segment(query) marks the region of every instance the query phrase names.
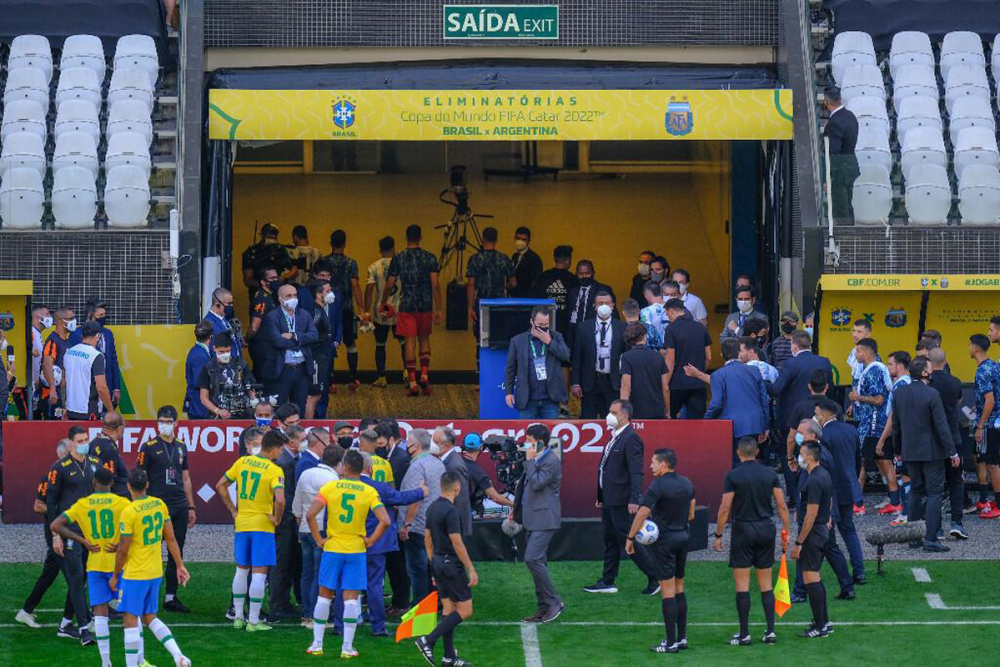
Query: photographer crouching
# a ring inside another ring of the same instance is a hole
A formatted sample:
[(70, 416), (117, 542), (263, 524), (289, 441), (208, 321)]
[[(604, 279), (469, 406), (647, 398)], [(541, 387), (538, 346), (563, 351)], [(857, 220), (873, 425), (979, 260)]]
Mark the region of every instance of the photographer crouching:
[(476, 433), (469, 433), (463, 438), (462, 453), (468, 473), (470, 504), (473, 514), (481, 518), (485, 517), (486, 511), (484, 505), (487, 498), (498, 505), (513, 508), (514, 502), (495, 488), (491, 479), (477, 461), (484, 448), (481, 436)]
[(244, 358), (232, 355), (233, 341), (229, 333), (225, 332), (215, 336), (213, 343), (214, 357), (202, 369), (198, 382), (201, 403), (211, 414), (220, 419), (247, 419), (253, 417), (256, 380)]

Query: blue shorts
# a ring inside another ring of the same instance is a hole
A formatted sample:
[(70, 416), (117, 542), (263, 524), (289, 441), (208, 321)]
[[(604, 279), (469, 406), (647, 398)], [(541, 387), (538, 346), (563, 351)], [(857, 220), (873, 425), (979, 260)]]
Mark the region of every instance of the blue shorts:
[(159, 591), (162, 578), (139, 580), (122, 579), (120, 583), (121, 600), (117, 611), (138, 616), (149, 614), (156, 614), (158, 610)]
[(319, 586), (332, 590), (363, 591), (367, 589), (367, 559), (365, 553), (356, 553), (346, 554), (330, 552), (324, 552), (322, 556), (319, 578)]
[(89, 600), (91, 607), (93, 607), (107, 603), (118, 598), (118, 594), (110, 589), (109, 582), (113, 574), (109, 572), (87, 572)]
[(234, 548), (236, 564), (241, 567), (270, 567), (276, 565), (276, 550), (274, 533), (259, 531), (235, 532)]

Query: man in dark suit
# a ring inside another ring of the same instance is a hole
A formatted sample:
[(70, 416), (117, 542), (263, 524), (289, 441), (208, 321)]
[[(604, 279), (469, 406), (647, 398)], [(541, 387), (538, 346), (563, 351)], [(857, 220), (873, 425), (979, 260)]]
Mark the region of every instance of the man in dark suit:
[[(412, 459), (407, 451), (405, 440), (401, 439), (398, 424), (392, 419), (380, 421), (374, 429), (378, 438), (378, 446), (386, 451), (384, 458), (388, 459), (393, 475), (395, 488), (399, 490)], [(398, 550), (386, 554), (386, 570), (392, 592), (391, 606), (386, 611), (387, 616), (395, 616), (405, 613), (410, 607), (410, 583), (406, 568), (405, 552), (401, 546)]]
[(597, 319), (586, 320), (578, 328), (578, 335), (574, 341), (571, 368), (571, 390), (576, 397), (581, 398), (581, 419), (596, 418), (607, 414), (610, 404), (619, 394), (621, 388), (620, 359), (625, 349), (623, 337), (626, 325), (622, 321), (612, 319), (614, 304), (611, 295), (601, 291), (595, 299)]
[[(576, 272), (578, 283), (570, 292), (567, 301), (567, 306), (569, 313), (569, 326), (565, 334), (570, 347), (574, 345), (576, 331), (579, 326), (587, 320), (596, 318), (596, 297), (598, 293), (603, 292), (610, 294), (612, 301), (616, 301), (613, 289), (608, 285), (596, 281), (593, 261), (584, 258), (577, 263)], [(617, 317), (617, 313), (613, 313), (613, 317)]]
[(829, 359), (813, 354), (811, 350), (811, 336), (803, 330), (796, 330), (791, 336), (793, 358), (787, 360), (777, 380), (769, 388), (771, 395), (777, 397), (778, 405), (778, 421), (783, 433), (797, 425), (790, 423), (792, 411), (798, 404), (811, 396), (810, 386), (813, 370), (823, 370), (828, 378), (832, 378), (832, 369)]
[(515, 230), (515, 251), (510, 258), (514, 268), (515, 285), (509, 290), (511, 298), (529, 298), (535, 280), (543, 271), (542, 259), (530, 248), (531, 238), (531, 231), (528, 227), (522, 226)]
[(923, 550), (931, 552), (943, 552), (951, 550), (938, 541), (938, 532), (941, 522), (942, 492), (945, 481), (945, 460), (950, 458), (950, 465), (958, 467), (961, 461), (956, 451), (940, 394), (929, 386), (930, 368), (926, 359), (919, 357), (910, 363), (911, 384), (899, 388), (893, 398), (892, 420), (896, 451), (901, 452), (911, 480), (911, 488), (907, 517), (911, 522), (927, 518)]
[[(960, 380), (951, 374), (947, 368), (946, 353), (941, 347), (935, 347), (929, 351), (928, 356), (931, 372), (929, 386), (940, 394), (956, 451), (961, 458), (963, 445), (958, 416), (962, 398), (962, 385)], [(951, 524), (949, 535), (956, 539), (968, 539), (968, 534), (964, 531), (963, 522), (964, 508), (971, 503), (971, 499), (967, 504), (964, 485), (962, 466), (953, 467), (947, 464), (944, 470), (951, 508)]]
[(469, 492), (469, 477), (468, 470), (456, 440), (456, 433), (450, 428), (442, 425), (433, 432), (432, 440), (438, 447), (439, 452), (438, 457), (444, 465), (447, 472), (451, 472), (456, 475), (462, 487), (461, 491), (455, 499), (454, 504), (459, 516), (460, 524), (463, 538), (472, 535), (471, 500)]
[[(301, 550), (298, 540), (298, 521), (292, 513), (291, 503), (286, 503), (283, 515), (275, 530), (276, 564), (271, 575), (271, 599), (269, 616), (278, 620), (283, 619), (300, 618), (309, 611), (295, 608), (291, 602), (291, 592), (295, 590), (297, 599), (301, 602), (300, 588), (301, 570)], [(287, 403), (279, 406), (274, 416), (283, 423), (284, 446), (275, 462), (283, 470), (285, 482), (285, 492), (294, 498), (296, 480), (295, 471), (299, 459), (298, 444), (305, 436), (305, 430), (297, 424), (300, 413), (294, 404)]]
[(279, 404), (290, 401), (297, 405), (300, 413), (304, 414), (306, 400), (313, 372), (312, 346), (318, 339), (318, 333), (312, 318), (308, 312), (297, 308), (296, 289), (294, 285), (282, 285), (278, 291), (279, 306), (264, 317), (263, 332), (268, 349), (261, 378), (270, 383), (269, 390), (277, 395)]
[(831, 173), (831, 186), (833, 217), (836, 224), (853, 224), (853, 184), (860, 174), (859, 167), (855, 152), (859, 129), (857, 118), (850, 110), (843, 106), (843, 102), (839, 88), (830, 86), (824, 90), (825, 105), (830, 115), (823, 134), (829, 142), (829, 154)]
[(559, 414), (559, 404), (569, 398), (562, 374), (562, 362), (570, 361), (571, 353), (561, 334), (550, 328), (549, 306), (537, 306), (532, 309), (529, 330), (513, 337), (510, 342), (506, 366), (505, 386), (507, 406), (518, 409), (520, 419), (557, 419)]
[[(618, 573), (620, 557), (628, 537), (633, 515), (637, 512), (642, 499), (644, 443), (631, 425), (632, 407), (630, 402), (622, 400), (612, 402), (607, 420), (608, 427), (613, 433), (600, 459), (597, 472), (597, 505), (601, 508), (604, 546), (604, 563), (602, 577), (594, 584), (584, 588), (584, 592), (601, 593), (618, 593), (614, 583)], [(647, 577), (648, 583), (643, 593), (649, 595), (656, 594), (659, 588), (649, 556), (642, 548), (629, 556)]]
[(554, 535), (561, 525), (561, 508), (560, 493), (562, 474), (560, 453), (549, 448), (550, 430), (542, 424), (533, 424), (525, 431), (526, 459), (524, 466), (524, 474), (520, 482), (519, 502), (512, 517), (508, 517), (508, 521), (519, 520), (527, 532), (524, 562), (533, 576), (537, 603), (537, 612), (523, 620), (527, 622), (548, 623), (558, 617), (565, 607), (547, 569), (547, 554), (549, 545)]
[(745, 436), (752, 436), (763, 442), (767, 440), (770, 405), (767, 389), (759, 371), (754, 367), (739, 362), (740, 343), (738, 338), (726, 338), (721, 343), (724, 366), (711, 374), (710, 379), (712, 398), (705, 414), (705, 419), (717, 419), (732, 420), (733, 429), (732, 468), (738, 466), (737, 445), (739, 439)]

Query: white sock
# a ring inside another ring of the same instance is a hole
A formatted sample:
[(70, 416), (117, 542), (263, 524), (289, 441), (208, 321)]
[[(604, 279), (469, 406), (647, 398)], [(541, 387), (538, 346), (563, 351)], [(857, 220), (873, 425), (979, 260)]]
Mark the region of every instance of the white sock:
[(72, 622), (69, 618), (63, 617), (60, 622), (60, 626), (59, 624), (60, 629), (64, 627)]
[(108, 617), (94, 615), (95, 637), (97, 643), (103, 666), (108, 666), (111, 664), (110, 659), (110, 640), (109, 621)]
[(140, 664), (139, 657), (139, 644), (141, 637), (141, 630), (138, 628), (125, 628), (124, 632), (125, 638), (125, 647), (126, 663), (127, 667), (136, 667)]
[(144, 629), (141, 622), (137, 628), (138, 632), (138, 664), (141, 664), (145, 662), (144, 653)]
[(253, 573), (251, 579), (249, 590), (249, 615), (248, 622), (254, 624), (258, 624), (266, 588), (266, 583), (267, 575), (262, 573)]
[(159, 641), (163, 644), (175, 661), (182, 657), (182, 654), (168, 627), (158, 618), (154, 618), (149, 627)]
[(324, 636), (325, 626), (328, 620), (331, 606), (331, 600), (318, 596), (313, 615), (313, 633), (314, 637), (313, 642), (313, 647), (322, 648)]
[(353, 641), (357, 625), (360, 617), (361, 607), (359, 600), (344, 600), (344, 637), (342, 646), (342, 650), (351, 650), (353, 647)]
[(236, 619), (243, 619), (244, 613), (244, 606), (246, 601), (248, 589), (248, 581), (250, 573), (249, 569), (246, 570), (237, 568), (232, 585), (233, 602)]
[(175, 595), (173, 594), (165, 594), (164, 602), (168, 602), (172, 601), (175, 599)]

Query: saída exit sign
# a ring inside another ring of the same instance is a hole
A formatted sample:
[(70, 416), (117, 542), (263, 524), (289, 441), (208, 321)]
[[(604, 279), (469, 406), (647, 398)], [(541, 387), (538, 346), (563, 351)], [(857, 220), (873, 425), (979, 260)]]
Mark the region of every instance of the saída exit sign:
[(445, 39), (505, 40), (518, 39), (528, 40), (545, 39), (558, 39), (558, 5), (443, 5), (443, 35)]

